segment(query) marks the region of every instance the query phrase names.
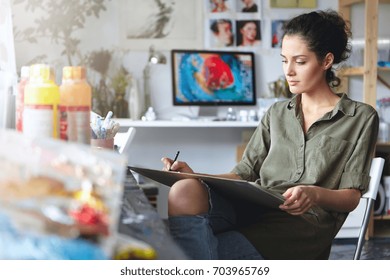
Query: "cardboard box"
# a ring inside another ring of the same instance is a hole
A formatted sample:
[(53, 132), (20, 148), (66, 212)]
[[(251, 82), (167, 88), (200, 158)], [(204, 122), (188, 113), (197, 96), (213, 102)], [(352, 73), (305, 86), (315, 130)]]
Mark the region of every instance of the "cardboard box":
[(237, 146), (236, 153), (236, 160), (238, 163), (241, 159), (245, 150), (247, 144), (245, 143), (246, 144), (241, 144)]

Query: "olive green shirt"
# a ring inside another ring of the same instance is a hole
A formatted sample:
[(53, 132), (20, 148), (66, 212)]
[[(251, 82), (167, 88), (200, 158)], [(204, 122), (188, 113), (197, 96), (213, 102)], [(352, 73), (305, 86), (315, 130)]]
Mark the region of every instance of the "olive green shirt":
[[(231, 172), (238, 174), (243, 180), (254, 181), (262, 187), (274, 190), (282, 194), (290, 187), (298, 185), (314, 185), (333, 190), (353, 188), (359, 189), (362, 193), (366, 191), (369, 183), (369, 171), (377, 137), (379, 120), (377, 113), (374, 108), (364, 103), (353, 101), (344, 94), (338, 94), (341, 98), (335, 108), (316, 121), (305, 134), (303, 128), (303, 119), (300, 107), (300, 94), (289, 100), (277, 102), (271, 106), (262, 119), (249, 142), (241, 160)], [(331, 242), (347, 217), (348, 213), (331, 212), (317, 206), (302, 216), (305, 221), (299, 230), (307, 230), (305, 223), (310, 227), (314, 227), (317, 236), (312, 242), (320, 242), (322, 237), (325, 244)], [(297, 218), (278, 210), (271, 215), (282, 216), (284, 220)], [(291, 232), (288, 227), (295, 226), (286, 221), (286, 228), (279, 224), (279, 230), (285, 230)], [(270, 238), (276, 234), (272, 228)], [(298, 230), (295, 238), (299, 238), (300, 231)], [(279, 258), (271, 253), (271, 258)], [(258, 242), (268, 242), (275, 243), (271, 240)], [(282, 234), (278, 232), (284, 238), (289, 238)]]

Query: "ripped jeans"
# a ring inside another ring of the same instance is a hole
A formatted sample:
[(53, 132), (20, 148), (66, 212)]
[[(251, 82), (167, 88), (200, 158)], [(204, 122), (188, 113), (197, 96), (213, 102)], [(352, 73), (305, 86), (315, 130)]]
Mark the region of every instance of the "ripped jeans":
[(190, 259), (206, 260), (211, 259), (240, 260), (255, 260), (264, 259), (247, 239), (240, 233), (234, 230), (236, 225), (237, 215), (235, 210), (231, 203), (216, 193), (205, 184), (203, 185), (208, 189), (209, 197), (209, 211), (206, 215), (183, 216), (170, 216), (168, 220), (170, 232), (173, 238)]

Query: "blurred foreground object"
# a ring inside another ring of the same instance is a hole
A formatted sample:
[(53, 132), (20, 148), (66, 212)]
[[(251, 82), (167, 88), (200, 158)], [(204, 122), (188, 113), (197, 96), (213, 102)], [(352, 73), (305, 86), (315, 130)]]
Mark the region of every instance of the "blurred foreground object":
[(70, 143), (50, 138), (31, 138), (11, 130), (0, 130), (0, 170), (0, 233), (0, 259), (100, 259), (111, 258), (114, 253), (121, 200), (126, 167), (125, 159), (121, 155), (103, 150), (95, 150), (83, 144)]

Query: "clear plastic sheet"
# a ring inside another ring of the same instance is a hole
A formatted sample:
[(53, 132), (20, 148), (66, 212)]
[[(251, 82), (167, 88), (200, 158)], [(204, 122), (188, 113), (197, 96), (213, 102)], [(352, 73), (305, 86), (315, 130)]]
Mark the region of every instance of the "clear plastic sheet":
[(86, 145), (71, 143), (48, 138), (28, 138), (23, 135), (11, 130), (0, 130), (0, 259), (98, 259), (111, 258), (115, 250), (117, 235), (117, 231), (126, 167), (126, 160), (123, 156), (111, 151), (93, 149)]

